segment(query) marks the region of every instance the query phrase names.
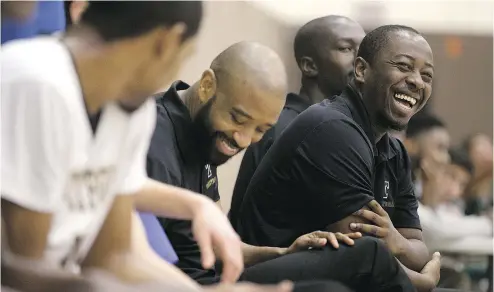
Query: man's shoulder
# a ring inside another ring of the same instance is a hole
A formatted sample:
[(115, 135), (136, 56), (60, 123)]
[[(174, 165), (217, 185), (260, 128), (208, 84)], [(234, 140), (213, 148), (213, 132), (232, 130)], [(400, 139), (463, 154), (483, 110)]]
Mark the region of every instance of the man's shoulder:
[(345, 138), (345, 140), (352, 139), (357, 139), (361, 138), (365, 140), (366, 136), (364, 131), (352, 118), (350, 113), (347, 108), (338, 104), (334, 104), (326, 100), (318, 104), (313, 105), (303, 112), (295, 119), (293, 124), (294, 128), (304, 127), (307, 132), (319, 133), (324, 132), (325, 136), (329, 137), (333, 139)]
[(68, 56), (68, 52), (63, 46), (59, 40), (51, 37), (39, 37), (41, 38), (28, 39), (9, 42), (2, 49), (2, 73), (10, 79), (15, 79), (24, 77), (36, 80), (50, 80), (51, 76), (57, 77), (65, 72), (59, 72), (61, 65), (65, 65)]
[(79, 106), (77, 98), (81, 98), (81, 92), (79, 82), (72, 61), (68, 52), (58, 40), (48, 37), (41, 38), (14, 41), (5, 45), (2, 49), (2, 54), (1, 58), (2, 66), (1, 70), (2, 74), (2, 95), (10, 90), (17, 92), (21, 90), (29, 95), (30, 98), (41, 98), (43, 103), (53, 101), (64, 103), (58, 100), (73, 100), (66, 105), (70, 106)]
[(148, 159), (158, 161), (165, 166), (170, 166), (174, 161), (178, 161), (177, 143), (175, 136), (175, 130), (172, 122), (163, 104), (157, 102), (153, 108), (155, 115), (156, 124), (148, 152)]

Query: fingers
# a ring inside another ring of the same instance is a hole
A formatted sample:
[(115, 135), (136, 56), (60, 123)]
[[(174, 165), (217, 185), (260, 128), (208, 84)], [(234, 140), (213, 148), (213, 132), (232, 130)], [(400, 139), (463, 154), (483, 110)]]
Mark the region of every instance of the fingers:
[(228, 245), (223, 242), (219, 243), (220, 252), (224, 265), (222, 276), (222, 282), (227, 283), (232, 283), (236, 282), (240, 275), (243, 269), (243, 258), (241, 249), (240, 244), (240, 239), (236, 240), (231, 240)]
[(210, 234), (204, 230), (197, 230), (194, 235), (197, 242), (199, 246), (201, 255), (201, 261), (202, 265), (205, 269), (209, 269), (213, 267), (215, 260), (215, 258)]
[(336, 237), (339, 242), (342, 242), (348, 245), (354, 245), (354, 240), (351, 238), (359, 238), (362, 236), (361, 233), (357, 232), (348, 234), (343, 234), (339, 232), (335, 234)]
[(383, 228), (373, 225), (369, 224), (357, 223), (352, 223), (351, 222), (350, 227), (351, 230), (365, 233), (370, 234), (376, 237), (382, 238), (386, 236), (386, 232)]
[(383, 226), (387, 223), (386, 222), (381, 216), (374, 212), (369, 210), (360, 209), (353, 214), (360, 217), (361, 217), (371, 222), (372, 222), (378, 226), (385, 227)]
[(339, 244), (335, 234), (333, 233), (328, 232), (327, 237), (328, 242), (332, 245), (330, 246), (332, 246), (337, 249), (339, 248)]
[(347, 234), (343, 234), (339, 232), (335, 233), (319, 231), (317, 231), (311, 234), (311, 235), (315, 236), (319, 238), (323, 238), (327, 240), (334, 248), (339, 248), (339, 242), (342, 242), (348, 245), (352, 245), (354, 244), (354, 240), (352, 239), (356, 239), (362, 237), (362, 234), (359, 232), (355, 232)]
[(362, 237), (362, 233), (358, 232), (352, 232), (354, 233), (350, 233), (344, 234), (347, 236), (351, 238), (352, 239), (357, 239)]
[(381, 205), (375, 200), (372, 200), (368, 205), (370, 209), (376, 213), (381, 216), (388, 216), (387, 212), (383, 209)]
[(441, 256), (439, 252), (435, 252), (432, 257), (433, 262), (434, 261), (438, 261), (440, 262), (441, 260)]

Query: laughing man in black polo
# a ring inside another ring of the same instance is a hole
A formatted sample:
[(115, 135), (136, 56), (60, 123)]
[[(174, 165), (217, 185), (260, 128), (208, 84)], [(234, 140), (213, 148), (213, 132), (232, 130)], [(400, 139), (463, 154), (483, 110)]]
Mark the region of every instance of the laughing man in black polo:
[[(224, 163), (242, 149), (260, 140), (262, 136), (276, 121), (285, 101), (286, 85), (284, 66), (278, 56), (270, 49), (255, 43), (243, 42), (234, 45), (222, 52), (213, 62), (210, 68), (203, 73), (199, 81), (190, 86), (180, 81), (175, 82), (168, 91), (158, 97), (158, 116), (157, 125), (148, 155), (148, 174), (155, 179), (201, 193), (219, 203), (218, 182), (216, 166)], [(352, 267), (344, 273), (362, 291), (394, 291), (398, 288), (408, 292), (411, 284), (386, 247), (374, 240), (358, 239), (354, 242), (349, 237), (360, 237), (360, 233), (349, 236), (317, 231), (295, 237), (285, 248), (243, 245), (244, 260), (246, 268), (240, 280), (262, 283), (275, 283), (288, 279), (296, 282), (297, 289), (303, 280), (338, 280), (340, 274), (327, 265)], [(219, 281), (219, 274), (214, 266), (205, 268), (201, 265), (201, 251), (192, 234), (194, 227), (187, 221), (160, 219), (179, 257), (178, 266), (191, 277), (201, 284), (211, 284)], [(148, 211), (159, 215), (159, 204), (167, 204), (156, 199), (156, 208)], [(333, 282), (324, 282), (334, 291), (343, 291)], [(305, 290), (314, 291), (314, 286), (304, 286)], [(309, 246), (317, 249), (307, 250)]]
[(264, 156), (275, 140), (292, 120), (311, 105), (341, 93), (348, 82), (348, 79), (353, 72), (353, 65), (358, 48), (365, 34), (361, 26), (355, 21), (343, 16), (330, 15), (312, 20), (300, 28), (295, 37), (294, 44), (295, 58), (302, 74), (302, 86), (299, 94), (289, 93), (286, 98), (286, 103), (277, 123), (273, 128), (266, 132), (261, 141), (249, 147), (244, 154), (233, 193), (231, 206), (229, 214), (229, 218), (234, 226), (247, 187), (256, 169)]
[(378, 28), (366, 35), (360, 46), (354, 68), (354, 76), (345, 90), (332, 102), (325, 101), (313, 106), (301, 114), (288, 126), (263, 159), (250, 183), (241, 207), (237, 229), (244, 242), (256, 245), (285, 246), (302, 234), (320, 229), (361, 231), (381, 239), (392, 253), (403, 265), (414, 285), (421, 291), (431, 290), (438, 282), (440, 259), (437, 253), (430, 262), (428, 251), (422, 240), (422, 235), (413, 188), (409, 158), (401, 142), (388, 136), (387, 130), (402, 130), (414, 114), (424, 107), (431, 94), (433, 74), (433, 58), (431, 48), (425, 39), (412, 28), (396, 25), (386, 25)]

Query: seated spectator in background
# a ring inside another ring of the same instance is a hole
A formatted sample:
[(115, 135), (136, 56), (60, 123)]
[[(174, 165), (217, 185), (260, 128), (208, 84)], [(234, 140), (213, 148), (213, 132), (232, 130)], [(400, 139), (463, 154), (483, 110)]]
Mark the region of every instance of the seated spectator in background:
[(493, 184), (493, 148), (492, 139), (486, 135), (482, 134), (475, 134), (465, 140), (463, 147), (467, 151), (474, 166), (474, 174), (472, 179), (464, 194), (465, 206), (465, 211), (467, 215), (473, 214), (478, 215), (485, 213), (492, 217), (492, 212)]
[(246, 243), (260, 245), (286, 246), (302, 234), (320, 229), (343, 232), (358, 231), (380, 238), (399, 261), (418, 290), (427, 291), (433, 288), (439, 279), (439, 256), (436, 252), (432, 260), (423, 240), (411, 176), (410, 160), (402, 143), (386, 134), (388, 130), (404, 130), (412, 116), (421, 110), (429, 99), (432, 90), (433, 72), (433, 53), (428, 43), (414, 28), (398, 25), (386, 25), (369, 32), (360, 45), (354, 67), (354, 76), (341, 95), (331, 101), (324, 101), (311, 107), (302, 113), (288, 126), (274, 143), (261, 162), (254, 175), (246, 192), (235, 228)]
[(412, 177), (414, 181), (415, 189), (415, 193), (417, 197), (421, 197), (422, 189), (421, 174), (419, 164), (421, 159), (431, 159), (432, 161), (442, 165), (448, 163), (450, 159), (448, 150), (450, 146), (450, 135), (444, 123), (437, 117), (430, 113), (419, 113), (410, 119), (409, 123), (406, 130), (404, 144), (412, 162)]
[(299, 114), (311, 105), (341, 93), (353, 71), (353, 64), (356, 53), (365, 33), (361, 26), (356, 22), (344, 16), (331, 15), (312, 20), (300, 28), (294, 40), (294, 53), (296, 61), (302, 74), (301, 86), (299, 94), (289, 93), (286, 98), (286, 103), (278, 121), (274, 127), (268, 130), (260, 141), (248, 147), (243, 157), (233, 192), (229, 216), (231, 222), (235, 226), (240, 206), (249, 183), (260, 162), (273, 143), (290, 122)]
[(451, 150), (451, 164), (446, 166), (440, 165), (430, 160), (423, 159), (421, 165), (420, 169), (423, 180), (423, 190), (418, 211), (421, 219), (424, 236), (424, 240), (430, 249), (444, 251), (466, 251), (471, 254), (472, 253), (484, 254), (492, 251), (492, 241), (493, 227), (492, 222), (487, 216), (466, 216), (458, 212), (453, 212), (448, 209), (440, 207), (454, 200), (460, 198), (471, 177), (473, 171), (473, 167), (466, 153), (461, 150)]
[(483, 216), (465, 216), (456, 203), (461, 196), (470, 180), (473, 172), (473, 166), (466, 152), (461, 149), (450, 150), (451, 164), (446, 166), (438, 164), (430, 160), (422, 160), (420, 168), (423, 186), (423, 191), (418, 210), (421, 220), (425, 243), (429, 248), (443, 252), (443, 263), (439, 287), (460, 289), (469, 291), (471, 287), (471, 279), (462, 269), (463, 265), (456, 255), (483, 255), (490, 254), (493, 248), (492, 225), (492, 220)]

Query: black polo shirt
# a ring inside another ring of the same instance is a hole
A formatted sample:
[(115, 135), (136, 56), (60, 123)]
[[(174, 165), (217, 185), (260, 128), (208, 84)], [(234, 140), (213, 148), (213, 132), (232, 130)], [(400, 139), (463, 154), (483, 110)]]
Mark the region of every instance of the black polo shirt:
[[(150, 178), (175, 186), (184, 188), (205, 195), (215, 201), (219, 201), (218, 182), (216, 168), (206, 163), (205, 158), (200, 156), (197, 150), (198, 144), (191, 118), (188, 110), (179, 97), (177, 90), (184, 90), (190, 87), (186, 83), (179, 81), (173, 83), (169, 90), (157, 96), (157, 122), (155, 131), (153, 135), (147, 159), (147, 171)], [(194, 239), (191, 229), (191, 221), (158, 218), (179, 258), (177, 266), (192, 278), (203, 284), (219, 282), (219, 276), (215, 270), (204, 270), (201, 265), (200, 250), (197, 243)]]
[(282, 131), (303, 111), (307, 109), (310, 105), (309, 101), (294, 93), (289, 93), (287, 96), (285, 105), (275, 126), (268, 130), (260, 141), (248, 147), (244, 155), (235, 184), (229, 214), (229, 218), (233, 226), (235, 226), (241, 204), (249, 183), (262, 159), (276, 139), (280, 136)]
[(409, 158), (402, 143), (386, 134), (376, 145), (368, 114), (361, 98), (352, 87), (348, 86), (343, 93), (332, 102), (326, 101), (312, 106), (297, 117), (274, 143), (260, 164), (250, 183), (241, 206), (236, 228), (244, 242), (255, 245), (288, 246), (300, 235), (317, 230), (325, 229), (328, 225), (341, 220), (361, 208), (374, 198), (380, 203), (389, 214), (396, 228), (421, 228), (417, 211), (417, 201), (414, 195)]

